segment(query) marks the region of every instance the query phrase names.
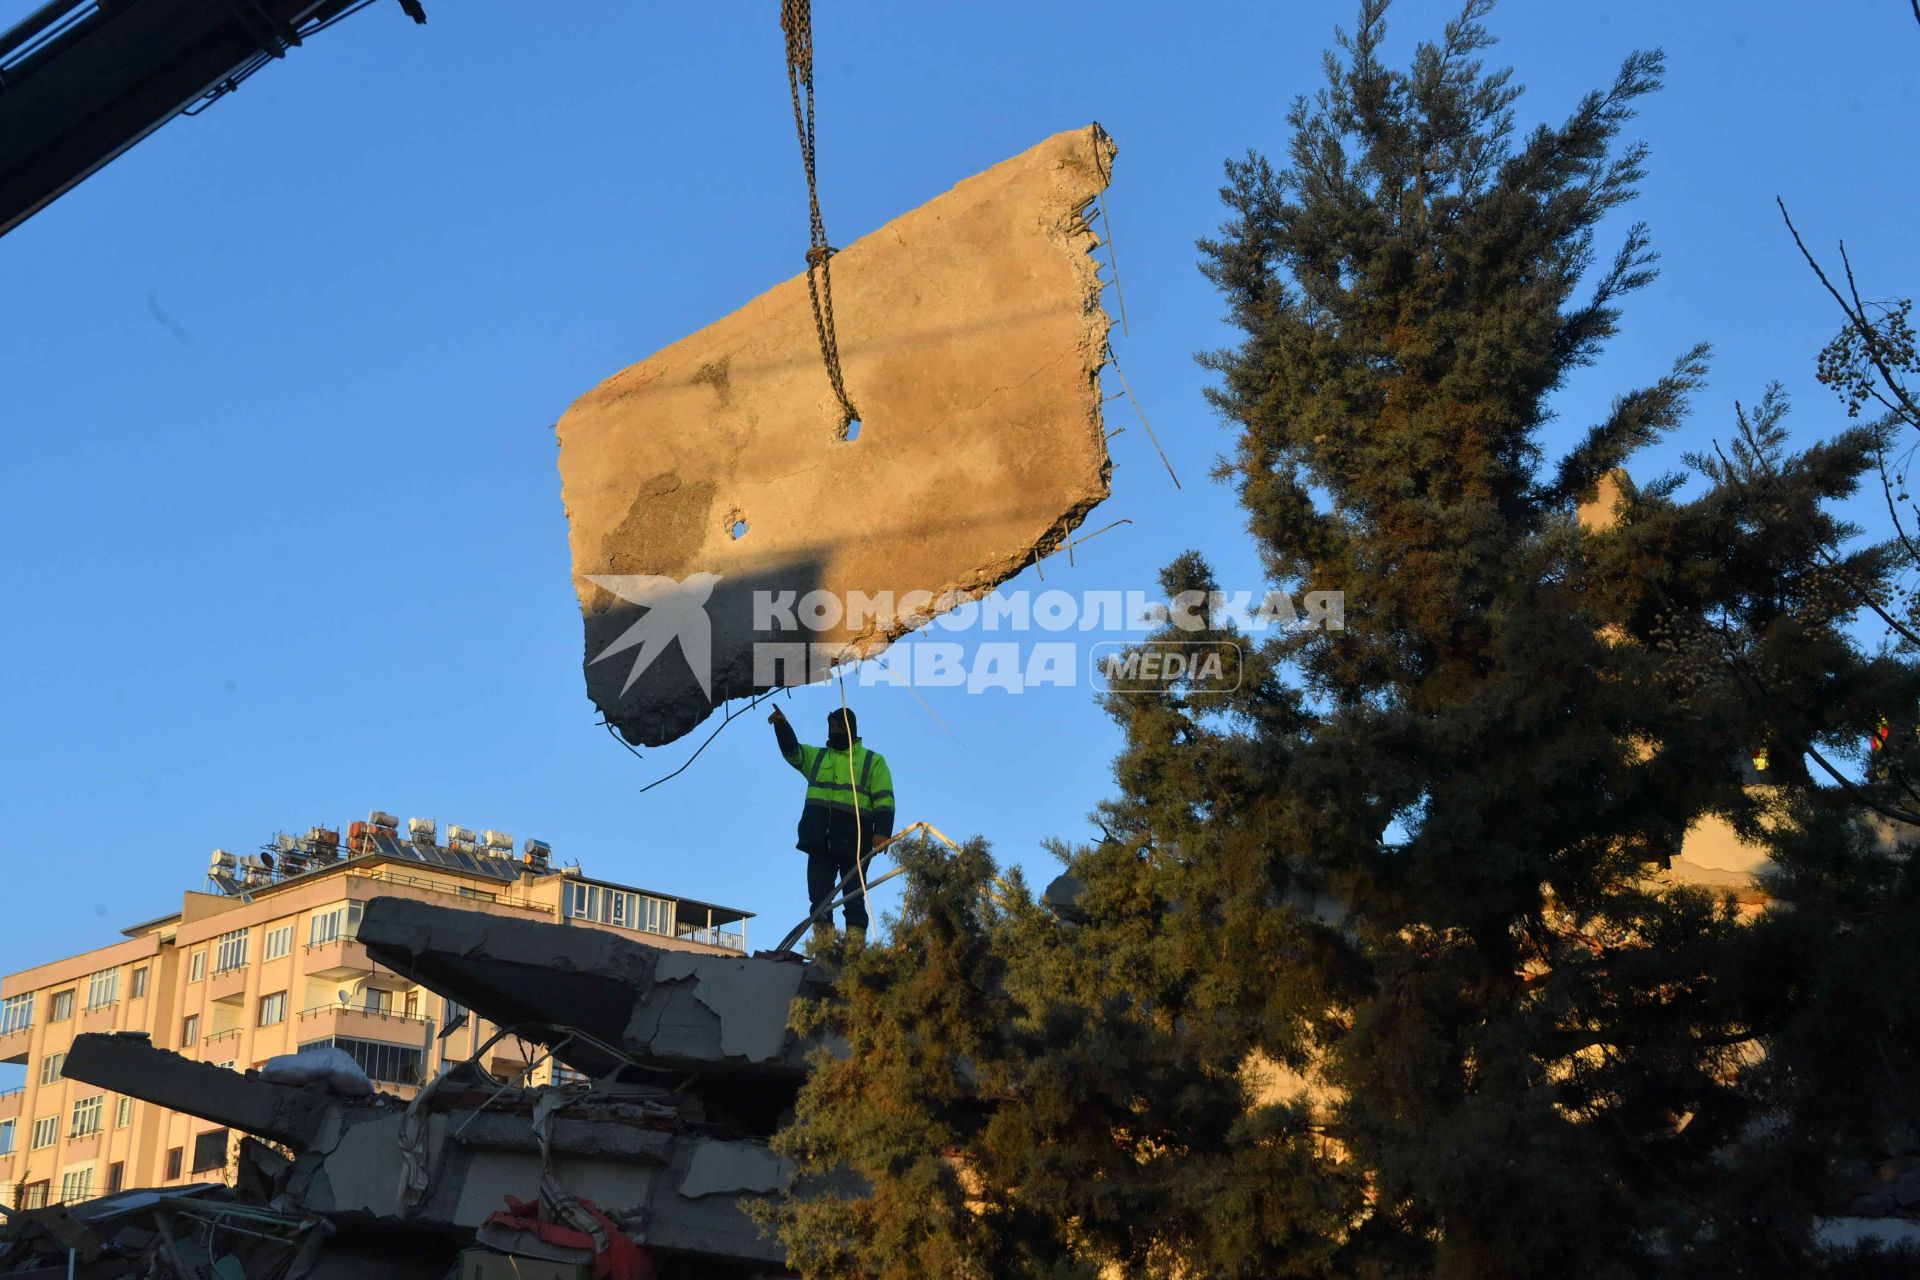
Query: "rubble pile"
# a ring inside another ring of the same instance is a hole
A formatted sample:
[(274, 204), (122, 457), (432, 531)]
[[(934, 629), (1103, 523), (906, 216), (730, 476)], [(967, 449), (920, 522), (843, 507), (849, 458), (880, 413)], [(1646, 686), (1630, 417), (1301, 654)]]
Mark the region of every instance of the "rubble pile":
[(369, 902), (358, 937), (376, 959), (483, 1017), (564, 1067), (568, 1082), (539, 1086), (494, 1078), (480, 1065), (492, 1041), (444, 1068), (410, 1100), (375, 1091), (345, 1063), (302, 1053), (242, 1074), (154, 1048), (143, 1034), (79, 1035), (65, 1065), (70, 1076), (243, 1132), (232, 1186), (146, 1192), (13, 1217), (0, 1250), (0, 1274), (66, 1274), (67, 1248), (76, 1249), (76, 1276), (193, 1280), (547, 1277), (768, 1277), (786, 1274), (783, 1251), (753, 1212), (791, 1190), (795, 1170), (767, 1141), (789, 1114), (812, 1048), (787, 1029), (789, 1003), (822, 974), (793, 956), (726, 957), (660, 949), (598, 931), (383, 898)]

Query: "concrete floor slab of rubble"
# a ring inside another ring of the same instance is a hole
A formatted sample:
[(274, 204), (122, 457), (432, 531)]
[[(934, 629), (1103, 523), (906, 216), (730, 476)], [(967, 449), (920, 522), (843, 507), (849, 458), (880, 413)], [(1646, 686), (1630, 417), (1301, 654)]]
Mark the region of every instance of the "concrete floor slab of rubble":
[[(725, 699), (825, 677), (824, 662), (774, 671), (766, 645), (815, 644), (831, 660), (873, 655), (947, 606), (979, 597), (1059, 545), (1110, 492), (1099, 378), (1109, 331), (1083, 212), (1107, 185), (1116, 148), (1098, 125), (1057, 134), (850, 244), (830, 262), (839, 355), (861, 428), (851, 439), (824, 368), (804, 275), (783, 282), (730, 315), (612, 376), (572, 404), (557, 426), (575, 585), (584, 618), (588, 695), (628, 741), (656, 746), (684, 735)], [(819, 590), (840, 608), (755, 613), (755, 597), (792, 604)], [(850, 621), (845, 607), (862, 599), (881, 602)]]
[(576, 1028), (642, 1062), (661, 1066), (799, 1078), (813, 1044), (799, 1041), (788, 1029), (789, 1007), (805, 982), (817, 980), (810, 967), (794, 960), (700, 954), (654, 947), (602, 930), (500, 916), (396, 898), (376, 898), (367, 903), (357, 938), (377, 962), (463, 1005), (498, 1026), (530, 1026), (526, 1038), (547, 1045), (567, 1065), (596, 1076), (610, 1072), (618, 1062), (586, 1040), (568, 1041), (565, 1028)]
[(146, 1035), (85, 1033), (74, 1038), (63, 1066), (63, 1075), (294, 1147), (311, 1144), (328, 1121), (335, 1104), (328, 1095), (308, 1089), (265, 1081), (154, 1048)]
[[(375, 1228), (383, 1222), (467, 1239), (512, 1196), (525, 1199), (549, 1177), (627, 1223), (649, 1249), (668, 1256), (755, 1267), (781, 1265), (784, 1251), (754, 1220), (752, 1205), (787, 1194), (794, 1176), (793, 1164), (770, 1150), (764, 1137), (712, 1133), (693, 1100), (653, 1086), (590, 1092), (565, 1086), (506, 1090), (442, 1080), (417, 1107), (425, 1123), (410, 1126), (408, 1104), (391, 1096), (343, 1097), (319, 1083), (296, 1086), (261, 1081), (254, 1075), (190, 1061), (135, 1035), (77, 1036), (69, 1059), (82, 1063), (86, 1081), (287, 1145), (294, 1153), (275, 1207)], [(401, 1174), (410, 1152), (426, 1175), (416, 1195)], [(544, 1142), (535, 1122), (544, 1104), (552, 1110)]]

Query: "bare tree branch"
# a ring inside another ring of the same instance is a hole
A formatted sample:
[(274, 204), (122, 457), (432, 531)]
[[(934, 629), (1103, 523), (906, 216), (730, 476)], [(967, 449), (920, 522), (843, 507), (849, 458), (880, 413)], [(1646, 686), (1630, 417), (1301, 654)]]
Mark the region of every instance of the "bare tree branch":
[[(1776, 196), (1776, 203), (1798, 249), (1819, 280), (1840, 307), (1851, 325), (1860, 336), (1864, 354), (1878, 372), (1910, 424), (1920, 430), (1920, 404), (1916, 404), (1900, 381), (1885, 364), (1879, 338), (1861, 306), (1851, 267), (1843, 244), (1841, 253), (1853, 299), (1852, 303), (1837, 289), (1806, 246), (1791, 219), (1783, 200)], [(1920, 0), (1914, 0), (1915, 5), (1920, 7)]]

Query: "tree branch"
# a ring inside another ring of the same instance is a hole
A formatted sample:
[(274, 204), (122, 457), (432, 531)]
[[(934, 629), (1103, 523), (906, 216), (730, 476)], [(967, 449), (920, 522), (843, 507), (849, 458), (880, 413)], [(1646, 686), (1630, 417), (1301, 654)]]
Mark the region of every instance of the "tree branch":
[[(1852, 303), (1835, 287), (1818, 262), (1806, 247), (1781, 198), (1776, 197), (1776, 203), (1798, 249), (1819, 280), (1843, 311), (1851, 325), (1861, 337), (1863, 350), (1868, 360), (1880, 374), (1890, 393), (1896, 397), (1910, 424), (1920, 430), (1920, 404), (1916, 404), (1885, 363), (1880, 348), (1880, 339), (1861, 307), (1850, 264), (1843, 245), (1841, 253), (1853, 299)], [(1920, 7), (1920, 0), (1914, 0), (1915, 5)]]

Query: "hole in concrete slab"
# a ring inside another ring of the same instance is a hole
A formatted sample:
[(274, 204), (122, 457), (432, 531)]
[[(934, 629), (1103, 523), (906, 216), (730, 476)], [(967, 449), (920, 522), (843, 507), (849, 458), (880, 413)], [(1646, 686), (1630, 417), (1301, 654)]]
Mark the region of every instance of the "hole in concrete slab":
[(730, 525), (731, 537), (735, 540), (742, 538), (749, 531), (749, 525), (744, 517), (736, 517)]
[(857, 440), (861, 432), (862, 422), (859, 418), (850, 418), (847, 423), (842, 437), (844, 441), (849, 442)]

